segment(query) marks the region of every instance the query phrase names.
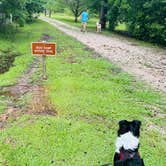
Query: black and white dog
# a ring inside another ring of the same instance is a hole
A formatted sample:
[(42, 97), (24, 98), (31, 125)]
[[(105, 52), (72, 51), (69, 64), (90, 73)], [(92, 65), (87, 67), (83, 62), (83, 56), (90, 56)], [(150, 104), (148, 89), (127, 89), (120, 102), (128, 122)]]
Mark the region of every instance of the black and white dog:
[(139, 147), (139, 140), (141, 121), (137, 120), (135, 120), (131, 121), (123, 120), (119, 122), (119, 126), (118, 135), (116, 142), (116, 151), (114, 157), (114, 166), (144, 166), (144, 163), (142, 159), (141, 159), (138, 151)]

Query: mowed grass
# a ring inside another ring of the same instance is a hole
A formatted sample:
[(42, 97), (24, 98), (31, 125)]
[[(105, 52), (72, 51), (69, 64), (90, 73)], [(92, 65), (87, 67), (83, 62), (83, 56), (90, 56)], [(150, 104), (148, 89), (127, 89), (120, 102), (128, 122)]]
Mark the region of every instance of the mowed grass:
[[(134, 78), (125, 73), (108, 61), (102, 58), (74, 39), (63, 34), (46, 23), (39, 21), (29, 26), (25, 26), (24, 36), (28, 31), (29, 43), (31, 40), (38, 40), (43, 33), (51, 35), (50, 41), (57, 43), (57, 56), (47, 58), (47, 70), (48, 80), (43, 83), (48, 91), (48, 95), (57, 112), (57, 116), (41, 115), (29, 115), (25, 113), (17, 120), (13, 122), (9, 121), (7, 126), (4, 130), (0, 132), (0, 164), (3, 166), (40, 166), (49, 166), (53, 165), (62, 166), (99, 166), (106, 163), (112, 163), (112, 159), (114, 154), (116, 134), (118, 127), (118, 121), (124, 119), (130, 120), (137, 119), (142, 120), (140, 154), (144, 159), (145, 165), (152, 166), (165, 166), (166, 160), (165, 156), (166, 152), (166, 137), (162, 132), (161, 128), (165, 128), (166, 123), (165, 118), (165, 112), (166, 110), (164, 97), (160, 94), (151, 90), (141, 82), (136, 82)], [(4, 79), (7, 73), (1, 76)], [(29, 50), (29, 46), (27, 42), (27, 50)], [(14, 66), (18, 68), (21, 64)], [(157, 114), (153, 115), (155, 110)], [(23, 60), (26, 57), (22, 56)]]

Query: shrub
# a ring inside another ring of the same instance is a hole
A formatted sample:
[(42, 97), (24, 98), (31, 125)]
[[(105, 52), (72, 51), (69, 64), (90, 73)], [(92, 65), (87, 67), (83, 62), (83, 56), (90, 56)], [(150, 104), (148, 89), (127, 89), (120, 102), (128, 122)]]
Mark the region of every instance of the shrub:
[(131, 35), (137, 38), (154, 42), (164, 45), (166, 45), (166, 5), (165, 0), (114, 0), (116, 1), (111, 0), (111, 5), (110, 10), (108, 13), (108, 18), (111, 25), (110, 26), (110, 30), (114, 29), (117, 22), (125, 22), (128, 26), (128, 30)]

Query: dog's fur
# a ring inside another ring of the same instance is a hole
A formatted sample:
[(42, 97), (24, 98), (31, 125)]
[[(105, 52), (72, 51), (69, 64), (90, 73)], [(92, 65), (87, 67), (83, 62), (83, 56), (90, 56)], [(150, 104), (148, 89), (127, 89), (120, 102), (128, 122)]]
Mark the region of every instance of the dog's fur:
[(97, 32), (101, 32), (101, 24), (98, 22), (96, 22), (96, 30)]
[(126, 120), (123, 120), (119, 122), (119, 126), (118, 135), (116, 142), (116, 149), (114, 157), (114, 166), (144, 166), (143, 160), (141, 159), (138, 151), (139, 147), (139, 141), (140, 131), (141, 121), (137, 120), (134, 120), (130, 122)]

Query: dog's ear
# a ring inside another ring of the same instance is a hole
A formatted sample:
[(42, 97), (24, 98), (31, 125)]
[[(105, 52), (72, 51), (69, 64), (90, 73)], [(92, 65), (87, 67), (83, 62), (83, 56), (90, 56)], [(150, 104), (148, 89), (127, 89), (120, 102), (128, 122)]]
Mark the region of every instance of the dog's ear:
[(141, 121), (137, 120), (133, 120), (132, 123), (132, 131), (134, 135), (135, 136), (139, 137), (141, 124)]
[(119, 121), (119, 127), (120, 127), (127, 124), (127, 120), (123, 120)]
[(127, 132), (128, 132), (128, 121), (126, 120), (121, 120), (120, 122), (119, 120), (119, 125), (118, 136), (119, 136)]
[(141, 126), (141, 121), (137, 120), (133, 120), (132, 123), (134, 123), (135, 127), (140, 128)]

